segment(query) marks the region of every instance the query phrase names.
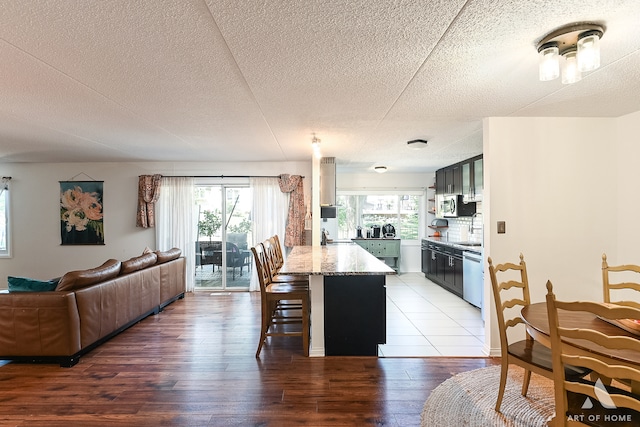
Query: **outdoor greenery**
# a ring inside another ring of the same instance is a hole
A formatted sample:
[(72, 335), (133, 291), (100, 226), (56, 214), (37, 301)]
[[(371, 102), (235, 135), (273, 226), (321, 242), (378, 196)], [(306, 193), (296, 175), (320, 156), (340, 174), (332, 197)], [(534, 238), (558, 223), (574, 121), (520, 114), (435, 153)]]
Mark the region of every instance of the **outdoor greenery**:
[(208, 236), (210, 242), (213, 235), (215, 235), (222, 225), (222, 217), (220, 209), (213, 210), (215, 211), (207, 210), (202, 211), (203, 218), (199, 220), (198, 225), (199, 235)]
[(235, 233), (249, 233), (251, 230), (252, 224), (250, 220), (248, 218), (248, 214), (244, 214), (239, 224), (230, 224), (227, 230), (228, 232)]

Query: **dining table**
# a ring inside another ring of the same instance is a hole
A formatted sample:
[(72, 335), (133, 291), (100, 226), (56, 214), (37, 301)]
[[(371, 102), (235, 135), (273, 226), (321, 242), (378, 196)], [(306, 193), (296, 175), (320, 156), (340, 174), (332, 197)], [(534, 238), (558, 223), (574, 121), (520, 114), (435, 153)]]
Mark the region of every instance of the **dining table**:
[[(605, 362), (628, 366), (640, 370), (640, 355), (634, 351), (622, 349), (611, 349), (600, 346), (590, 341), (580, 340), (564, 339), (563, 342), (577, 349), (582, 353)], [(640, 339), (639, 335), (614, 325), (592, 314), (584, 312), (571, 312), (559, 310), (558, 315), (559, 322), (563, 327), (572, 328), (592, 329), (605, 335), (627, 336), (636, 339)], [(550, 348), (550, 332), (546, 302), (538, 302), (524, 307), (521, 311), (521, 316), (530, 335), (540, 343)], [(640, 395), (640, 384), (633, 382), (631, 391)]]
[(395, 270), (353, 242), (312, 246), (294, 246), (286, 258), (278, 274), (289, 275), (309, 275), (310, 309), (310, 357), (337, 356), (378, 356), (378, 345), (386, 343), (386, 276), (396, 274)]

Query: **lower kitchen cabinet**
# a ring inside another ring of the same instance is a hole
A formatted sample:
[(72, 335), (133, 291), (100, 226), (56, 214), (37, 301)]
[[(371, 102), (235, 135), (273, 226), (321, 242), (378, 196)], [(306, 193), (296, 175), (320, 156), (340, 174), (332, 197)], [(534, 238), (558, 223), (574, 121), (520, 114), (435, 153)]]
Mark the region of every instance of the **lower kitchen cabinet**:
[(462, 251), (448, 246), (430, 243), (427, 250), (429, 261), (428, 268), (425, 276), (435, 283), (443, 287), (458, 296), (463, 297), (463, 270)]
[(448, 286), (453, 293), (461, 297), (463, 296), (463, 268), (462, 253), (460, 252), (460, 257), (452, 255), (448, 259), (448, 264), (445, 268), (444, 279), (445, 284)]

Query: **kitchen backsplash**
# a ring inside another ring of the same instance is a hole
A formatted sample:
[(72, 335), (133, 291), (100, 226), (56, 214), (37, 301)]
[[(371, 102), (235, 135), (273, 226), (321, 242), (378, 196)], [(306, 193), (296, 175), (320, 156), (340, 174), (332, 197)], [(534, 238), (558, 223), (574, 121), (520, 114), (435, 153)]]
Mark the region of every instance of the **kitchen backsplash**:
[(474, 217), (467, 217), (447, 218), (448, 222), (448, 228), (441, 231), (442, 239), (454, 242), (460, 242), (467, 241), (483, 243), (483, 222), (481, 202), (477, 203), (477, 213)]

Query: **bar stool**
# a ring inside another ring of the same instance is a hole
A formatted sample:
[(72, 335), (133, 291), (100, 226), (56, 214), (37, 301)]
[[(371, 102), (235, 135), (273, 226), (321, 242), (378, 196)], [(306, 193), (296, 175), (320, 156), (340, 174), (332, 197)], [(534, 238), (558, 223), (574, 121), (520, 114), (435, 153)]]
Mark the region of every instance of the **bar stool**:
[(262, 242), (264, 249), (266, 259), (266, 263), (269, 274), (271, 277), (271, 282), (276, 283), (292, 283), (294, 282), (300, 285), (305, 284), (308, 286), (309, 279), (307, 275), (280, 275), (278, 272), (284, 263), (284, 259), (282, 254), (280, 245), (277, 236), (274, 236)]
[[(255, 358), (258, 358), (267, 336), (301, 336), (303, 341), (303, 352), (304, 356), (309, 356), (309, 345), (310, 305), (308, 285), (293, 282), (289, 283), (273, 283), (268, 270), (265, 247), (261, 244), (251, 248), (254, 259), (260, 286), (261, 298), (261, 334)], [(288, 330), (287, 325), (301, 324), (301, 331)]]

